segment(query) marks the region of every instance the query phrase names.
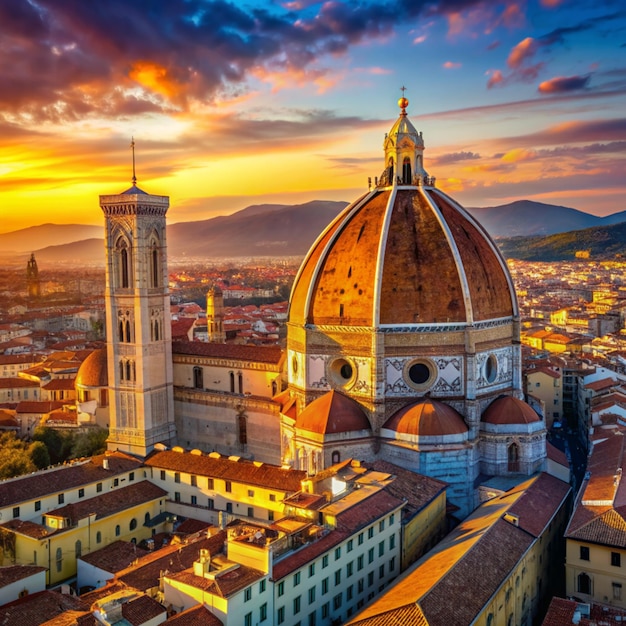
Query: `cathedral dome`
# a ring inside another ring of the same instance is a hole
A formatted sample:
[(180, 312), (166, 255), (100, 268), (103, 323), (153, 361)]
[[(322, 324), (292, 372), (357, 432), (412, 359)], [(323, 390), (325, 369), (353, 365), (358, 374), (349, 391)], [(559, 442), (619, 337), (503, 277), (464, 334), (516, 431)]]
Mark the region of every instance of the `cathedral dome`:
[(439, 437), (468, 433), (468, 428), (460, 414), (447, 404), (428, 398), (426, 398), (402, 408), (397, 412), (384, 424), (383, 428), (394, 432), (400, 435), (406, 435), (420, 437)]
[(108, 387), (108, 381), (107, 358), (107, 352), (106, 348), (101, 348), (93, 351), (82, 363), (78, 370), (75, 382), (76, 386), (81, 387)]
[(297, 430), (302, 430), (324, 435), (366, 430), (371, 430), (370, 424), (363, 410), (357, 402), (338, 392), (332, 390), (308, 405), (297, 418), (295, 426)]
[(492, 402), (483, 413), (482, 420), (485, 424), (498, 425), (508, 425), (531, 424), (542, 421), (538, 415), (527, 403), (512, 396), (501, 396)]
[(421, 326), (443, 323), (470, 324), (517, 316), (517, 305), (513, 284), (504, 260), (489, 236), (479, 223), (453, 199), (435, 187), (435, 181), (422, 167), (423, 140), (406, 116), (407, 99), (402, 98), (399, 103), (403, 111), (384, 141), (386, 169), (371, 190), (345, 209), (325, 230), (313, 245), (301, 267), (292, 290), (290, 309), (290, 323), (298, 325), (333, 325), (366, 327)]

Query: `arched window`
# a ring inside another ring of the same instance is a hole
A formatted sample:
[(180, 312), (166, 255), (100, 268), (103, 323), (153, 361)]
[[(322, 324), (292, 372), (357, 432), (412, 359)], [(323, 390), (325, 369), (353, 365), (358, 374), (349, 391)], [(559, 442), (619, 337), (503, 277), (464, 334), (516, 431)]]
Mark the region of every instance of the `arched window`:
[(125, 340), (128, 344), (129, 343), (131, 342), (131, 330), (130, 321), (127, 320), (125, 324)]
[(238, 393), (241, 394), (243, 393), (243, 377), (241, 373), (238, 373), (237, 377), (238, 379)]
[(332, 454), (331, 461), (332, 459), (332, 464), (335, 464), (340, 462), (340, 458), (341, 456), (339, 451), (333, 451)]
[(272, 386), (271, 384), (272, 392), (272, 396), (275, 396), (277, 393), (278, 389), (276, 381), (272, 381)]
[(81, 557), (82, 553), (82, 544), (80, 540), (75, 541), (75, 555), (77, 559)]
[(120, 380), (125, 380), (125, 365), (123, 360), (119, 362), (119, 372)]
[(150, 521), (150, 513), (148, 512), (147, 511), (144, 517), (144, 525), (147, 525)]
[(394, 162), (393, 158), (390, 158), (388, 163), (388, 167), (387, 172), (389, 185), (393, 183), (394, 171)]
[(244, 447), (247, 443), (247, 418), (244, 412), (242, 410), (238, 415), (238, 421), (239, 443)]
[(123, 246), (120, 252), (120, 270), (121, 274), (120, 279), (120, 283), (122, 288), (129, 288), (130, 284), (130, 275), (129, 258), (128, 251), (125, 245)]
[(193, 368), (193, 376), (194, 388), (199, 389), (204, 389), (203, 380), (203, 368), (197, 366)]
[(96, 543), (99, 544), (101, 543), (102, 539), (101, 531), (97, 531), (96, 536)]
[(130, 381), (131, 379), (132, 381), (132, 372), (131, 363), (130, 361), (126, 361), (126, 380)]
[(157, 341), (159, 340), (159, 324), (158, 320), (155, 320), (154, 323), (154, 328), (153, 332), (154, 336), (154, 340)]
[(132, 531), (136, 529), (137, 527), (137, 520), (134, 518), (133, 517), (130, 521), (129, 526), (129, 530)]
[(589, 576), (585, 573), (579, 574), (577, 580), (578, 586), (577, 588), (579, 593), (582, 593), (587, 595), (591, 595), (591, 580)]
[(159, 258), (158, 251), (154, 243), (151, 252), (151, 279), (152, 277), (151, 286), (155, 288), (160, 286), (159, 275)]
[(120, 342), (124, 342), (124, 324), (123, 320), (119, 320), (118, 331), (118, 337)]
[(115, 536), (120, 536), (121, 532), (121, 528), (120, 525), (116, 525), (115, 530)]
[(57, 572), (61, 572), (63, 568), (63, 555), (62, 550), (59, 546), (56, 551), (56, 570)]
[(410, 184), (412, 179), (411, 164), (409, 157), (405, 157), (403, 161), (402, 180), (404, 184)]
[(230, 390), (233, 394), (235, 390), (235, 376), (233, 372), (230, 372), (229, 376), (230, 378)]
[(508, 472), (519, 472), (519, 447), (516, 443), (512, 443), (508, 448)]

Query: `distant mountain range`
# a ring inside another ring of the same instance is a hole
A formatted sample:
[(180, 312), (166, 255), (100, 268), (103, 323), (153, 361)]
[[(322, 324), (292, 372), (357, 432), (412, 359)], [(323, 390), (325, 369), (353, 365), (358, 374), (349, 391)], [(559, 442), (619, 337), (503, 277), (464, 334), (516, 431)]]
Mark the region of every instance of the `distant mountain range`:
[[(250, 206), (234, 214), (200, 221), (168, 224), (168, 256), (173, 259), (280, 256), (303, 256), (319, 234), (348, 203), (333, 201), (314, 201), (298, 205), (267, 204)], [(570, 208), (524, 200), (500, 206), (481, 208), (467, 208), (497, 241), (506, 257), (552, 260), (574, 258), (576, 252), (588, 249), (592, 258), (601, 254), (605, 257), (621, 253), (626, 246), (626, 211), (603, 217), (598, 217)], [(22, 262), (33, 251), (40, 264), (68, 261), (83, 264), (104, 264), (103, 226), (45, 224), (0, 235), (0, 259)]]

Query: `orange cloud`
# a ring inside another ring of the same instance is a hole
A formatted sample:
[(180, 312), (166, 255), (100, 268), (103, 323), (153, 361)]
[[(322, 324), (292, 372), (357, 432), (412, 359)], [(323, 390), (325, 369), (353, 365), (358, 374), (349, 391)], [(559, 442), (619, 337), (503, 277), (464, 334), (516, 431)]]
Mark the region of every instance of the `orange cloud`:
[(537, 42), (531, 37), (527, 37), (516, 45), (511, 51), (507, 60), (507, 64), (512, 68), (519, 68), (524, 62), (526, 60), (534, 55), (537, 49)]
[(502, 156), (501, 160), (506, 163), (513, 163), (532, 160), (537, 157), (537, 153), (533, 150), (529, 150), (520, 148), (516, 148), (507, 152), (507, 153)]
[(489, 88), (504, 82), (505, 78), (500, 70), (494, 70), (490, 72), (490, 77), (488, 81), (487, 86)]
[(457, 69), (461, 67), (462, 65), (461, 63), (449, 61), (446, 61), (442, 66), (446, 69)]
[(180, 86), (170, 74), (166, 68), (156, 63), (149, 61), (137, 61), (133, 65), (129, 73), (130, 78), (149, 90), (169, 98), (177, 94), (180, 90)]

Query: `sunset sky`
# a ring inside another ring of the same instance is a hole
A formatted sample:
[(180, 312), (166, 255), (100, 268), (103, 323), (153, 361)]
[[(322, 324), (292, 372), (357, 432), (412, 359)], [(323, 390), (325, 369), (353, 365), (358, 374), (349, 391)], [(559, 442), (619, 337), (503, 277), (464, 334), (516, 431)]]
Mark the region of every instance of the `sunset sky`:
[(98, 195), (119, 193), (130, 186), (132, 171), (130, 141), (135, 137), (138, 185), (147, 192), (171, 196), (170, 222), (190, 221), (231, 213), (252, 204), (355, 199), (383, 169), (382, 142), (399, 111), (396, 103), (405, 85), (409, 116), (426, 141), (425, 166), (439, 186), (467, 206), (494, 206), (522, 198), (559, 204), (601, 215), (626, 210), (626, 15), (624, 1), (532, 0), (527, 1), (419, 0), (249, 1), (195, 0), (0, 0), (0, 233), (47, 222), (102, 224)]

